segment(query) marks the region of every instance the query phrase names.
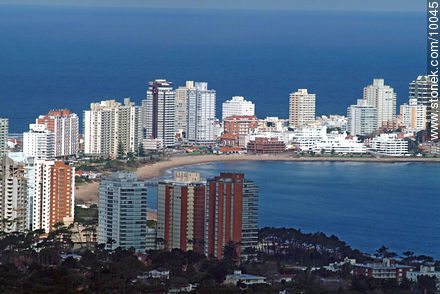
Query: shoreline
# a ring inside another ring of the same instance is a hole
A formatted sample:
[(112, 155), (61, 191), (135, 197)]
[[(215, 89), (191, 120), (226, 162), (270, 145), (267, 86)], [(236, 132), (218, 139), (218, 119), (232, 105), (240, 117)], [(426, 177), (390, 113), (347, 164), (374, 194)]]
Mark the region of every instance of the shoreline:
[[(411, 157), (405, 158), (401, 157), (395, 158), (340, 157), (296, 157), (285, 155), (240, 155), (208, 155), (178, 156), (172, 157), (167, 160), (163, 160), (153, 164), (148, 164), (138, 168), (136, 172), (139, 179), (145, 180), (163, 176), (165, 171), (172, 168), (196, 164), (214, 162), (239, 161), (285, 161), (308, 162), (358, 162), (387, 163), (409, 163), (414, 162), (427, 163), (431, 162), (440, 163), (440, 158), (427, 158)], [(75, 198), (96, 203), (98, 199), (98, 182), (95, 182), (78, 186), (75, 190)]]

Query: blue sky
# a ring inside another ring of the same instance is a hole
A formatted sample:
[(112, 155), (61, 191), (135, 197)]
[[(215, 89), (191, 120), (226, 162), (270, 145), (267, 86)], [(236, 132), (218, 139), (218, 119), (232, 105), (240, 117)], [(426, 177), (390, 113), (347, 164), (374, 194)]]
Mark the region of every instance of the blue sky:
[(130, 7), (161, 8), (190, 8), (213, 9), (256, 9), (263, 10), (267, 9), (276, 10), (325, 10), (348, 11), (425, 11), (426, 0), (0, 0), (0, 4), (27, 5), (41, 5), (74, 6)]

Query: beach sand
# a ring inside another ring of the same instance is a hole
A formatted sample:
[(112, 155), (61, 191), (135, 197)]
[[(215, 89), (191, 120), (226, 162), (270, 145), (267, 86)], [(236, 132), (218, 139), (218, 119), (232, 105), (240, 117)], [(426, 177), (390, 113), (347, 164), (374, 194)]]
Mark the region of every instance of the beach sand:
[[(325, 161), (342, 162), (346, 161), (363, 162), (440, 162), (440, 158), (424, 158), (420, 157), (396, 158), (373, 158), (351, 157), (298, 157), (286, 155), (240, 155), (201, 155), (172, 157), (168, 160), (163, 160), (153, 164), (148, 164), (137, 169), (137, 174), (139, 179), (149, 179), (162, 176), (165, 171), (171, 168), (193, 164), (223, 161), (241, 161), (245, 160), (254, 161), (307, 161)], [(98, 199), (98, 183), (94, 182), (89, 184), (82, 185), (76, 188), (75, 194), (75, 198), (97, 203)]]

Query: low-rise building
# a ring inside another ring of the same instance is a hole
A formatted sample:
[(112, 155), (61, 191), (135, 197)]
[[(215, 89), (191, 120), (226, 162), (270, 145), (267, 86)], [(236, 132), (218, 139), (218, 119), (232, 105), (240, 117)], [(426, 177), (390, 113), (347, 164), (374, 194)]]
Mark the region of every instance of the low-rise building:
[(286, 144), (283, 142), (278, 140), (278, 138), (269, 138), (271, 139), (258, 137), (254, 139), (256, 140), (250, 141), (247, 145), (247, 149), (248, 153), (255, 153), (259, 154), (270, 153), (277, 153), (284, 152), (286, 149)]
[(414, 281), (416, 282), (418, 277), (421, 276), (425, 276), (434, 277), (438, 280), (436, 281), (440, 281), (440, 271), (435, 271), (435, 267), (433, 266), (421, 266), (419, 271), (413, 271), (407, 272), (407, 276), (406, 276), (409, 280)]
[(382, 263), (360, 264), (354, 264), (354, 275), (362, 275), (379, 279), (395, 279), (399, 281), (407, 277), (407, 273), (411, 271), (412, 267), (410, 266), (396, 264), (394, 260), (384, 259)]
[(143, 148), (145, 152), (156, 151), (160, 150), (164, 148), (162, 140), (157, 138), (145, 138), (147, 139), (143, 139)]
[(221, 144), (225, 146), (234, 146), (238, 145), (239, 136), (240, 135), (231, 133), (227, 133), (220, 136), (220, 138)]
[(323, 140), (317, 143), (314, 149), (315, 152), (320, 152), (324, 151), (325, 153), (344, 154), (362, 154), (367, 152), (367, 148), (363, 143), (359, 141), (357, 137), (349, 136), (346, 133), (340, 134), (336, 132), (326, 135)]
[(261, 284), (265, 284), (266, 282), (266, 278), (262, 276), (251, 275), (249, 274), (244, 274), (239, 270), (235, 271), (234, 270), (234, 274), (228, 275), (226, 277), (224, 284), (229, 285), (235, 285), (239, 282), (246, 285)]
[(286, 130), (288, 126), (289, 122), (288, 119), (281, 119), (277, 117), (265, 117), (267, 118), (258, 120), (257, 128), (256, 132), (258, 133), (265, 132), (282, 132)]
[(293, 134), (292, 143), (301, 151), (311, 151), (315, 149), (317, 144), (325, 139), (327, 135), (327, 129), (326, 125), (321, 127), (306, 127), (296, 128)]
[(219, 154), (243, 154), (244, 152), (244, 150), (239, 147), (219, 147), (214, 150), (214, 153)]
[(408, 142), (402, 138), (397, 134), (381, 134), (371, 140), (371, 150), (383, 155), (390, 156), (405, 156), (408, 152)]

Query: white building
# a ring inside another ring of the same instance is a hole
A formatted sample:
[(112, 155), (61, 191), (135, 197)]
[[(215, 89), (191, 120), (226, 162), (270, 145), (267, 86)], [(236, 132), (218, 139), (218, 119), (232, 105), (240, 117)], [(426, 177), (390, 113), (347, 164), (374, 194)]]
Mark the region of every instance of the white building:
[(343, 132), (347, 130), (347, 119), (345, 116), (337, 115), (332, 115), (326, 116), (328, 115), (321, 115), (323, 116), (317, 118), (315, 122), (315, 124), (321, 126), (325, 126), (330, 129), (334, 129), (336, 128)]
[(395, 121), (396, 107), (396, 94), (394, 91), (394, 89), (387, 85), (384, 85), (384, 79), (374, 79), (373, 84), (368, 86), (364, 88), (364, 94), (363, 98), (367, 101), (367, 104), (375, 107), (377, 111), (377, 127), (380, 128), (384, 122)]
[(439, 283), (440, 279), (440, 271), (435, 271), (435, 267), (433, 266), (423, 266), (423, 264), (420, 268), (420, 271), (411, 271), (407, 272), (407, 276), (406, 277), (411, 281), (416, 282), (418, 277), (424, 275), (424, 276), (435, 277)]
[(293, 133), (292, 143), (301, 151), (311, 151), (315, 150), (317, 144), (322, 141), (327, 137), (327, 126), (322, 126), (320, 127), (304, 127), (296, 128)]
[(281, 132), (286, 131), (286, 130), (288, 126), (288, 120), (286, 119), (281, 119), (277, 117), (267, 117), (264, 119), (259, 119), (257, 124), (257, 128), (256, 132)]
[(227, 275), (225, 279), (224, 284), (231, 285), (237, 285), (238, 282), (242, 282), (241, 283), (246, 285), (259, 284), (265, 284), (266, 282), (266, 278), (262, 276), (251, 275), (249, 274), (244, 274), (239, 270), (235, 271), (234, 270), (234, 274)]
[(377, 128), (377, 111), (375, 107), (368, 104), (365, 99), (358, 99), (356, 105), (352, 105), (347, 108), (347, 130), (351, 135), (356, 136), (363, 136), (373, 133)]
[(402, 122), (405, 126), (409, 129), (415, 130), (417, 132), (426, 129), (426, 125), (427, 121), (426, 118), (427, 113), (427, 109), (426, 105), (418, 104), (416, 99), (412, 98), (414, 99), (410, 99), (409, 104), (404, 104), (400, 106), (400, 114)]
[(143, 147), (145, 152), (156, 151), (163, 149), (163, 144), (161, 140), (159, 139), (149, 138), (145, 138), (147, 139), (143, 139)]
[(48, 130), (46, 124), (29, 124), (30, 131), (23, 134), (23, 151), (27, 157), (33, 157), (38, 160), (42, 160), (53, 159), (55, 155), (54, 142), (54, 133)]
[(8, 136), (8, 119), (4, 118), (0, 118), (0, 160), (2, 155), (2, 154), (6, 152), (7, 148)]
[(76, 155), (78, 153), (79, 119), (77, 115), (69, 110), (64, 109), (62, 110), (52, 110), (46, 115), (40, 115), (36, 120), (36, 124), (45, 124), (48, 130), (54, 133), (54, 148), (55, 152), (54, 156), (59, 157), (72, 155)]
[(187, 124), (187, 108), (188, 94), (189, 90), (194, 90), (194, 81), (186, 81), (186, 85), (180, 87), (175, 90), (176, 95), (175, 106), (175, 133), (183, 134), (186, 138)]
[(215, 143), (216, 139), (215, 132), (215, 117), (216, 95), (216, 90), (208, 90), (208, 84), (205, 82), (196, 82), (194, 88), (187, 91), (188, 96), (187, 99), (187, 125), (186, 137), (188, 142), (199, 144), (210, 144)]
[(147, 99), (142, 101), (143, 123), (145, 130), (145, 137), (147, 138), (151, 137), (161, 139), (165, 147), (172, 147), (175, 142), (175, 106), (176, 92), (174, 91), (172, 82), (161, 79), (158, 79), (153, 82), (149, 82), (149, 86), (147, 92)]
[(299, 89), (298, 91), (290, 94), (289, 115), (289, 126), (294, 127), (303, 126), (308, 124), (314, 122), (315, 118), (315, 105), (316, 95), (308, 93), (307, 89)]
[(127, 153), (131, 152), (136, 153), (142, 140), (142, 114), (140, 106), (135, 106), (133, 102), (130, 102), (130, 98), (124, 98), (124, 105), (114, 100), (101, 101), (100, 103), (91, 103), (90, 110), (84, 111), (84, 154), (114, 156), (118, 155), (118, 149), (122, 148), (123, 153)]
[(367, 152), (367, 148), (363, 143), (359, 141), (357, 137), (348, 136), (345, 132), (341, 134), (337, 132), (333, 132), (327, 135), (322, 141), (317, 143), (314, 152), (320, 152), (324, 151), (325, 153), (344, 154), (362, 154)]
[(231, 100), (229, 100), (225, 101), (222, 105), (222, 122), (226, 117), (233, 116), (251, 116), (255, 115), (255, 105), (250, 101), (244, 100), (244, 97), (240, 96), (233, 96)]
[(398, 137), (397, 134), (381, 134), (371, 140), (371, 149), (376, 152), (383, 155), (390, 156), (405, 156), (408, 152), (408, 141)]

